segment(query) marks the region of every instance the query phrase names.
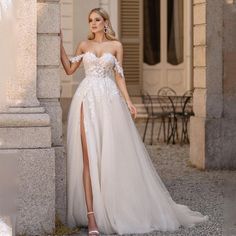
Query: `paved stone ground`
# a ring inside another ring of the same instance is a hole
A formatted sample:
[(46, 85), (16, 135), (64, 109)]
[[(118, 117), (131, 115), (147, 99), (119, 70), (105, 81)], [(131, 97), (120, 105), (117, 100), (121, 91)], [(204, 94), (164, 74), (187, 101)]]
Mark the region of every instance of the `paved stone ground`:
[[(199, 211), (205, 215), (209, 215), (209, 221), (191, 228), (181, 228), (174, 232), (160, 232), (156, 231), (145, 235), (167, 236), (206, 236), (210, 235), (215, 236), (236, 236), (236, 171), (219, 170), (203, 171), (197, 169), (191, 166), (189, 162), (189, 145), (180, 146), (179, 144), (173, 145), (167, 145), (164, 143), (157, 143), (156, 141), (155, 145), (146, 145), (155, 166), (159, 174), (174, 200), (179, 203), (187, 205), (193, 210)], [(143, 123), (138, 123), (137, 126), (141, 135), (143, 132)], [(87, 235), (86, 229), (81, 229), (81, 233), (73, 236)]]

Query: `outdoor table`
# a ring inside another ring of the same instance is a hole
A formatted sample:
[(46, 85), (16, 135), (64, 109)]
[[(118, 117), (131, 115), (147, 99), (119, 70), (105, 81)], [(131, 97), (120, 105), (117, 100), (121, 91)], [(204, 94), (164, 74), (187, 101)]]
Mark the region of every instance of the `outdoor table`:
[[(183, 95), (185, 96), (175, 95), (160, 96), (158, 95), (148, 95), (149, 102), (148, 107), (149, 114), (150, 113), (147, 121), (152, 118), (162, 117), (163, 121), (162, 122), (164, 126), (164, 140), (168, 145), (172, 140), (172, 144), (176, 144), (176, 139), (179, 140), (178, 131), (178, 118), (180, 118), (182, 122), (181, 137), (180, 143), (189, 143), (188, 132), (188, 123), (189, 117), (193, 114), (189, 111), (190, 99), (193, 97), (190, 95)], [(165, 134), (165, 124), (164, 120), (166, 117), (168, 120), (168, 124), (167, 137)], [(145, 127), (144, 137), (143, 135), (143, 140), (145, 140), (146, 129), (148, 121)], [(153, 136), (153, 124), (152, 129), (151, 136)], [(160, 136), (160, 130), (159, 128), (158, 137)], [(151, 143), (152, 145), (152, 138)]]

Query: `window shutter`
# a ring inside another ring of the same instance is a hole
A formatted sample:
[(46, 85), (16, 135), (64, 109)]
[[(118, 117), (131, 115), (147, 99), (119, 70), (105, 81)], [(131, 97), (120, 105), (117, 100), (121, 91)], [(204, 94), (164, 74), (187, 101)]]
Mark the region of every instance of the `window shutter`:
[(135, 95), (139, 94), (140, 87), (141, 83), (142, 67), (142, 25), (142, 0), (120, 0), (120, 22), (119, 27), (120, 35), (120, 39), (123, 45), (124, 51), (124, 56), (123, 65), (128, 89), (131, 95)]

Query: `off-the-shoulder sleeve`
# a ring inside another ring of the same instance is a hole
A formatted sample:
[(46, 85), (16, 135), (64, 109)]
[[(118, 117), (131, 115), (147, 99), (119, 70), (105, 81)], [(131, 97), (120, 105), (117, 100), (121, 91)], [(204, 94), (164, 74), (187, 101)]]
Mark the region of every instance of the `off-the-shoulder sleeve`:
[(115, 58), (115, 63), (114, 68), (117, 73), (124, 79), (125, 79), (123, 68), (120, 64), (118, 60)]
[(84, 54), (81, 54), (70, 58), (69, 60), (73, 63), (78, 62), (82, 59)]

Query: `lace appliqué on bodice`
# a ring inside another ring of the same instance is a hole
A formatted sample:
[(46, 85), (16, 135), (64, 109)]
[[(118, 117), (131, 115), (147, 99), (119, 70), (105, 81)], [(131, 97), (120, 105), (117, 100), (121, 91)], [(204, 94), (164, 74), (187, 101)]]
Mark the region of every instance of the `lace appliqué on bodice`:
[(115, 58), (115, 67), (114, 68), (119, 75), (124, 79), (125, 79), (125, 78), (124, 74), (123, 69), (120, 64), (118, 60)]
[(82, 54), (72, 57), (69, 59), (72, 63), (79, 62), (82, 58), (84, 54)]
[[(84, 53), (70, 58), (69, 60), (73, 63), (78, 62), (86, 55), (90, 55), (92, 57), (92, 61), (88, 58), (89, 63), (90, 61), (90, 65), (85, 66), (85, 70), (86, 76), (90, 74), (91, 71), (93, 76), (102, 77), (109, 75), (110, 76), (112, 72), (111, 69), (113, 69), (124, 79), (125, 79), (124, 72), (122, 67), (120, 64), (120, 63), (114, 55), (108, 52), (102, 53), (104, 54), (100, 57), (98, 57), (92, 52), (89, 51)], [(110, 67), (106, 65), (104, 65), (104, 61), (106, 60), (106, 56), (110, 56), (112, 57), (114, 61), (113, 63), (113, 67)], [(93, 57), (99, 61), (99, 63), (94, 63), (93, 58)], [(86, 62), (83, 64), (87, 64)], [(96, 72), (98, 73), (93, 73)]]

